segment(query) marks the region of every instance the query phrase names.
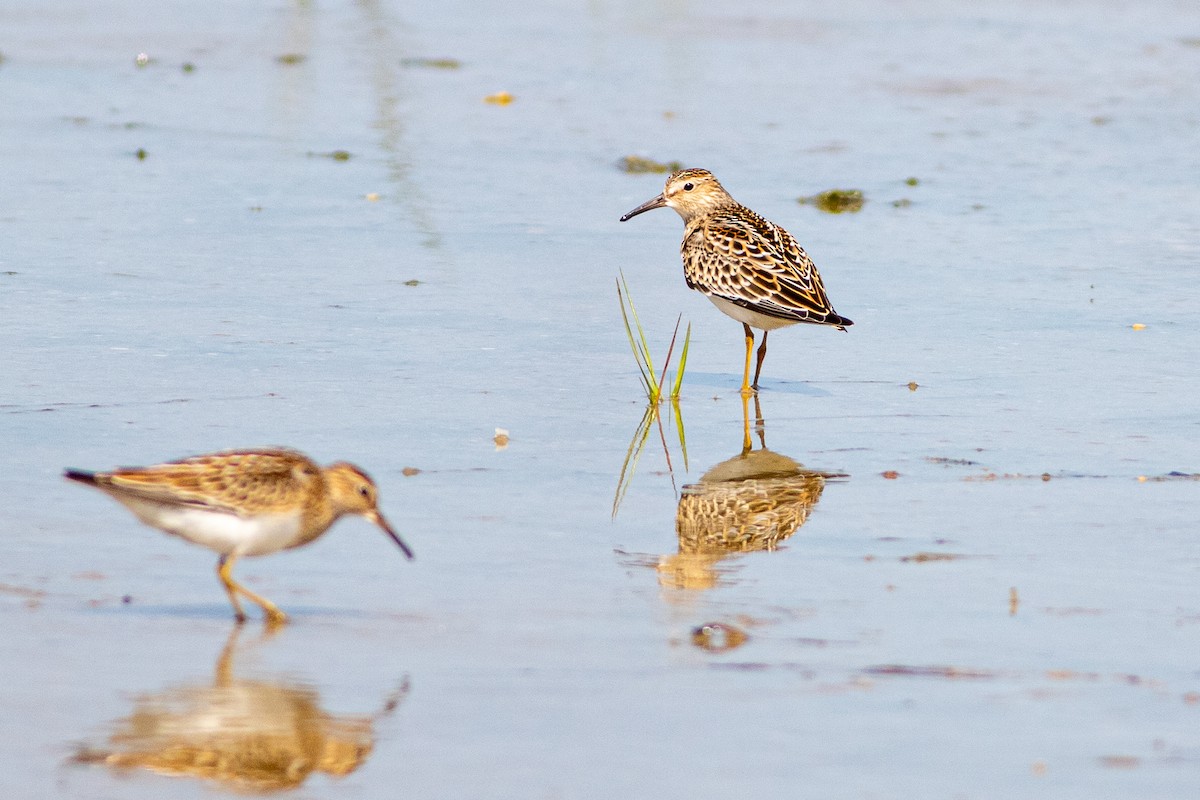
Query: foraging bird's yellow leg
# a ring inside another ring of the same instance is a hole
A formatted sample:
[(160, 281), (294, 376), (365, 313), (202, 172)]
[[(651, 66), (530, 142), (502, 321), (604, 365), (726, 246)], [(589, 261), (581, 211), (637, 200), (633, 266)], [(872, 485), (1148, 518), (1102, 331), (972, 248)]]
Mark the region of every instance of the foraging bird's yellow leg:
[(240, 624), (246, 622), (246, 616), (237, 597), (238, 585), (232, 580), (231, 571), (236, 558), (223, 555), (219, 558), (217, 574), (226, 591), (235, 612), (235, 621)]
[(748, 394), (743, 393), (741, 397), (742, 401), (743, 421), (743, 441), (742, 456), (748, 454), (752, 448), (752, 444), (750, 430), (748, 404), (749, 398)]
[(757, 393), (759, 378), (766, 352), (768, 331), (764, 329), (763, 337), (757, 355), (757, 363), (752, 387)]
[(755, 391), (751, 388), (749, 379), (751, 358), (753, 353), (754, 338), (752, 330), (748, 324), (743, 323), (746, 341), (746, 350), (744, 374), (741, 390), (742, 397), (747, 397)]
[(246, 617), (237, 598), (239, 593), (258, 605), (262, 608), (265, 614), (265, 620), (268, 625), (278, 625), (287, 621), (287, 616), (274, 603), (242, 586), (233, 580), (231, 572), (237, 556), (222, 556), (218, 565), (218, 574), (235, 609), (235, 618), (240, 623), (245, 621)]

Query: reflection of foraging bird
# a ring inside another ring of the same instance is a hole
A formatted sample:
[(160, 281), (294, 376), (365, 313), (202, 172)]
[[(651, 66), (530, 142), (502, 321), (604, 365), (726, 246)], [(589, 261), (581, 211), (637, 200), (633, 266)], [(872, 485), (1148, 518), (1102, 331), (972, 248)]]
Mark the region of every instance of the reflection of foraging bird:
[[(705, 294), (722, 312), (743, 323), (747, 346), (742, 391), (745, 395), (756, 389), (766, 351), (767, 332), (774, 329), (798, 323), (830, 325), (844, 331), (853, 321), (838, 315), (830, 304), (815, 264), (787, 231), (736, 202), (709, 171), (702, 169), (684, 169), (671, 174), (662, 193), (621, 217), (622, 222), (648, 210), (668, 206), (676, 210), (686, 223), (681, 252), (688, 286)], [(752, 327), (764, 330), (752, 385), (749, 370), (754, 341)]]
[(394, 710), (409, 691), (407, 679), (373, 715), (336, 715), (323, 710), (318, 691), (310, 685), (284, 680), (253, 680), (237, 677), (234, 670), (234, 638), (230, 640), (217, 663), (213, 682), (182, 685), (137, 698), (131, 714), (114, 722), (106, 743), (80, 746), (69, 760), (75, 764), (104, 764), (117, 771), (143, 769), (167, 776), (207, 779), (239, 793), (266, 793), (299, 788), (314, 772), (340, 777), (357, 770), (367, 759), (374, 748), (374, 725)]
[(377, 507), (378, 494), (374, 481), (356, 466), (342, 462), (323, 468), (299, 452), (283, 448), (222, 452), (141, 468), (120, 468), (110, 472), (66, 471), (65, 478), (97, 487), (130, 509), (142, 522), (219, 553), (218, 572), (239, 622), (245, 619), (238, 594), (262, 607), (270, 624), (285, 622), (286, 616), (276, 605), (235, 582), (230, 573), (238, 557), (264, 555), (304, 545), (323, 535), (343, 514), (358, 514), (382, 528), (411, 560), (412, 552), (389, 525)]

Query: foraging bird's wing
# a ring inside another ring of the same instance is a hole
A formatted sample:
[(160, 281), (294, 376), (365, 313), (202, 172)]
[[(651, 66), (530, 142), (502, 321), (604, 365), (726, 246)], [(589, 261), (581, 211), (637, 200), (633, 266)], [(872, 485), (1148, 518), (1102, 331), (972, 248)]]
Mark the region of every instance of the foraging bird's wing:
[(315, 480), (321, 480), (321, 468), (302, 454), (283, 449), (271, 451), (231, 451), (189, 458), (150, 467), (125, 468), (95, 475), (93, 483), (118, 498), (125, 497), (170, 505), (191, 506), (237, 514), (252, 514), (293, 502)]
[(787, 231), (743, 207), (710, 214), (685, 239), (683, 253), (689, 286), (747, 308), (776, 317), (810, 323), (851, 324), (833, 311), (815, 264)]

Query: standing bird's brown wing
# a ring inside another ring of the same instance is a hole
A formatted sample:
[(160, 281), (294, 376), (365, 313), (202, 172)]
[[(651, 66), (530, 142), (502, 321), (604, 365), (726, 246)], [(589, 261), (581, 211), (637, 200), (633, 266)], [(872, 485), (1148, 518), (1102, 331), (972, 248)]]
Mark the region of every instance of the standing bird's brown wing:
[(831, 306), (815, 264), (787, 231), (742, 206), (732, 211), (711, 213), (693, 230), (689, 230), (683, 245), (686, 276), (690, 287), (767, 315), (794, 321), (839, 326), (851, 325), (852, 321), (837, 314)]
[(89, 483), (117, 497), (124, 496), (171, 505), (191, 505), (245, 515), (261, 512), (287, 503), (304, 492), (311, 481), (322, 479), (319, 466), (297, 451), (279, 450), (228, 451), (188, 458), (153, 466), (120, 468), (108, 473), (85, 473), (68, 471), (67, 476), (74, 480)]

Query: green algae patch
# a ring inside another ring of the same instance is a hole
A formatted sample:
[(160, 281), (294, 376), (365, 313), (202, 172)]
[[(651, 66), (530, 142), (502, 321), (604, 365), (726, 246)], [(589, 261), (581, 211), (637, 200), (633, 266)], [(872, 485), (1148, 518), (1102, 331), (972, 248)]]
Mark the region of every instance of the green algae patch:
[(618, 162), (618, 167), (627, 174), (664, 174), (674, 172), (682, 168), (682, 164), (678, 161), (664, 162), (658, 162), (648, 158), (630, 155), (625, 157)]
[(307, 57), (306, 55), (295, 53), (286, 53), (276, 57), (275, 61), (280, 64), (288, 66), (292, 66), (301, 64), (306, 61)]
[(833, 189), (808, 197), (797, 198), (799, 203), (805, 205), (815, 205), (820, 211), (833, 214), (846, 213), (854, 213), (860, 211), (865, 203), (865, 199), (862, 191), (853, 189)]
[(404, 58), (400, 60), (401, 66), (433, 69), (450, 70), (460, 69), (463, 63), (457, 59), (451, 58)]

